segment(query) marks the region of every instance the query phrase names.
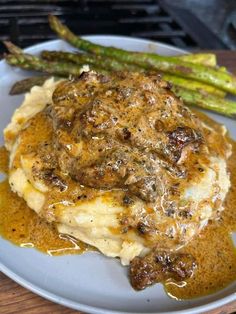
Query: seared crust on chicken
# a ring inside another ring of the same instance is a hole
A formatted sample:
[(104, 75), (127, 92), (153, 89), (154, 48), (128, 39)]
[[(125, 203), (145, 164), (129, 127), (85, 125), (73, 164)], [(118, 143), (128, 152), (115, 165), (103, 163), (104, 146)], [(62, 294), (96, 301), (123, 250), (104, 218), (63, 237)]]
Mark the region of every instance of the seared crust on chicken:
[(191, 255), (177, 252), (177, 253), (162, 251), (154, 250), (148, 254), (144, 257), (136, 257), (131, 261), (130, 270), (130, 278), (131, 284), (135, 290), (140, 290), (144, 289), (148, 286), (158, 282), (163, 282), (170, 278), (174, 280), (179, 281), (186, 279), (192, 276), (196, 267), (196, 263), (194, 257)]
[(93, 72), (82, 73), (78, 80), (62, 82), (57, 88), (53, 95), (52, 117), (54, 122), (55, 138), (58, 150), (58, 157), (63, 170), (81, 184), (99, 189), (107, 189), (122, 188), (135, 195), (147, 202), (153, 202), (163, 194), (158, 183), (160, 177), (166, 181), (186, 177), (188, 170), (191, 166), (190, 162), (185, 163), (186, 159), (207, 149), (204, 143), (201, 126), (196, 118), (174, 95), (170, 90), (168, 83), (164, 82), (156, 74), (150, 75), (121, 73), (113, 77), (106, 77)]

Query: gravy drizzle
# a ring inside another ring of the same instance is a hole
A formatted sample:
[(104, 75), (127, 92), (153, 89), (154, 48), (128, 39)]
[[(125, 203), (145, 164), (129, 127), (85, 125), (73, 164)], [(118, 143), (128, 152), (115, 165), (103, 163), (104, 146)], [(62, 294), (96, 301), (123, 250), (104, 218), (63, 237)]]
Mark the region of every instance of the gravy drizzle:
[[(218, 220), (210, 221), (207, 226), (201, 233), (201, 234), (188, 244), (182, 251), (193, 255), (196, 259), (197, 269), (193, 277), (184, 282), (178, 283), (171, 281), (166, 282), (164, 286), (168, 295), (179, 300), (203, 296), (213, 293), (225, 287), (236, 280), (236, 249), (233, 243), (231, 234), (236, 231), (236, 142), (231, 139), (229, 139), (232, 146), (232, 154), (228, 162), (228, 170), (230, 174), (231, 187), (227, 195), (224, 205), (224, 210), (221, 214)], [(201, 113), (196, 114), (209, 125), (216, 127), (218, 123)]]
[[(236, 142), (230, 140), (232, 145), (232, 155), (228, 163), (229, 170), (231, 177), (231, 188), (227, 196), (225, 203), (225, 209), (218, 220), (209, 222), (208, 226), (201, 232), (200, 236), (195, 239), (181, 251), (192, 254), (196, 259), (198, 267), (193, 277), (184, 282), (178, 283), (169, 280), (164, 285), (168, 295), (177, 299), (187, 299), (207, 295), (225, 287), (236, 279), (236, 251), (231, 237), (231, 233), (236, 230)], [(27, 206), (25, 201), (12, 192), (7, 179), (0, 183), (0, 233), (2, 237), (22, 247), (34, 247), (41, 251), (51, 255), (74, 254), (80, 254), (92, 248), (89, 246), (67, 235), (58, 234), (55, 226), (46, 222)], [(6, 150), (2, 147), (0, 150), (0, 172), (7, 173), (8, 155)], [(204, 115), (200, 114), (200, 118), (205, 120), (208, 124), (212, 123), (217, 124)]]
[[(70, 236), (58, 233), (55, 225), (47, 223), (44, 219), (40, 218), (37, 214), (26, 205), (25, 201), (12, 192), (7, 179), (6, 179), (0, 183), (0, 235), (4, 238), (22, 247), (34, 247), (41, 251), (50, 255), (79, 254), (91, 248), (84, 243)], [(8, 163), (8, 154), (4, 147), (0, 147), (0, 172), (7, 173)]]

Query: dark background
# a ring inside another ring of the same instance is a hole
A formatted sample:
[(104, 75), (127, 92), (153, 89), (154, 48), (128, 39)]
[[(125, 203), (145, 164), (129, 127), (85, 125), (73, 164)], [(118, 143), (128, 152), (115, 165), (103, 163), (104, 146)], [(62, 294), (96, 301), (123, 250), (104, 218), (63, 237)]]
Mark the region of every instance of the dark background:
[[(49, 13), (55, 14), (75, 32), (80, 35), (87, 34), (113, 34), (147, 38), (160, 41), (186, 49), (190, 50), (209, 49), (236, 49), (236, 0), (30, 0), (24, 1), (0, 0), (0, 41), (5, 40), (10, 40), (22, 47), (29, 46), (47, 40), (55, 38), (55, 36), (49, 28), (47, 18)], [(0, 43), (0, 53), (4, 52), (4, 47)]]
[(167, 0), (166, 3), (187, 9), (194, 14), (213, 32), (218, 36), (232, 49), (236, 48), (236, 0)]

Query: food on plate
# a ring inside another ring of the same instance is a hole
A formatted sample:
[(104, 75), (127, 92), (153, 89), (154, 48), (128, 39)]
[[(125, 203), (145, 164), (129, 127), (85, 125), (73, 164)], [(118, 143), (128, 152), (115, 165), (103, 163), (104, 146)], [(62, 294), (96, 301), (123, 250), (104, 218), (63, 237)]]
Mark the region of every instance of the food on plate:
[[(50, 61), (67, 61), (72, 62), (79, 65), (87, 64), (93, 69), (99, 69), (103, 71), (108, 71), (106, 70), (115, 71), (122, 71), (143, 72), (144, 69), (136, 65), (122, 63), (116, 60), (107, 57), (105, 58), (101, 56), (97, 55), (88, 54), (82, 53), (75, 53), (59, 51), (42, 51), (41, 56), (44, 59)], [(205, 91), (211, 94), (220, 96), (224, 97), (225, 93), (222, 91), (210, 85), (205, 84), (198, 81), (186, 79), (181, 77), (162, 73), (162, 79), (169, 81), (174, 85), (190, 89), (191, 90)], [(197, 58), (197, 56), (194, 57)]]
[[(14, 95), (28, 91), (22, 104), (13, 115), (11, 121), (4, 131), (5, 145), (9, 154), (8, 181), (0, 184), (1, 199), (0, 204), (0, 233), (8, 239), (22, 246), (35, 247), (50, 254), (80, 253), (95, 248), (107, 257), (118, 257), (123, 265), (129, 265), (129, 279), (134, 289), (140, 290), (159, 282), (163, 283), (168, 294), (173, 297), (183, 299), (208, 294), (226, 286), (236, 278), (236, 256), (230, 233), (236, 229), (235, 200), (236, 173), (235, 168), (236, 144), (229, 138), (226, 128), (184, 105), (195, 105), (234, 118), (236, 113), (236, 103), (225, 98), (226, 93), (236, 94), (236, 78), (223, 67), (217, 67), (215, 54), (193, 54), (170, 57), (147, 53), (130, 52), (115, 48), (96, 45), (75, 35), (55, 17), (50, 16), (49, 20), (52, 29), (61, 37), (84, 52), (42, 51), (40, 56), (29, 55), (10, 42), (4, 42), (9, 52), (5, 60), (11, 65), (48, 74), (41, 77), (32, 77), (16, 83), (10, 92)], [(0, 149), (0, 169), (6, 172), (7, 154)]]
[(172, 74), (189, 78), (196, 79), (219, 88), (229, 93), (236, 94), (236, 78), (232, 75), (231, 75), (226, 71), (212, 67), (207, 67), (201, 64), (183, 61), (179, 58), (173, 57), (161, 56), (156, 54), (131, 52), (117, 48), (101, 46), (90, 42), (79, 37), (74, 34), (54, 16), (50, 15), (49, 18), (49, 22), (52, 29), (62, 38), (74, 46), (81, 50), (91, 53), (113, 58), (126, 63), (132, 63), (148, 69), (166, 72)]
[(154, 249), (144, 257), (136, 257), (131, 261), (130, 272), (130, 277), (132, 286), (137, 290), (141, 290), (154, 283), (159, 282), (164, 282), (169, 279), (175, 280), (178, 282), (190, 278), (193, 274), (196, 266), (196, 262), (193, 256), (189, 254), (168, 252), (164, 251), (159, 251)]
[(13, 84), (9, 93), (11, 95), (16, 95), (20, 94), (25, 93), (31, 90), (32, 87), (37, 86), (42, 86), (47, 79), (49, 79), (49, 76), (45, 76), (45, 75), (43, 76), (37, 76), (24, 79)]
[[(236, 116), (236, 102), (222, 98), (222, 91), (218, 90), (211, 86), (205, 85), (197, 81), (189, 81), (183, 78), (172, 76), (166, 74), (162, 77), (174, 84), (172, 88), (176, 95), (177, 95), (183, 99), (186, 105), (195, 105), (204, 109), (208, 109), (233, 118)], [(82, 58), (80, 63), (72, 64), (64, 62), (62, 63), (58, 61), (49, 62), (39, 59), (38, 57), (24, 54), (17, 54), (15, 55), (10, 55), (6, 56), (6, 60), (9, 64), (21, 67), (21, 68), (29, 70), (31, 69), (44, 72), (49, 74), (53, 74), (57, 76), (67, 77), (71, 75), (78, 76), (82, 71), (81, 69), (83, 65), (82, 61), (84, 57)], [(104, 69), (96, 65), (90, 64), (88, 68), (98, 71), (99, 73), (108, 74), (110, 68), (117, 68), (113, 60), (109, 68)], [(123, 69), (125, 71), (134, 71), (135, 67), (130, 67), (126, 65), (119, 65), (119, 70)], [(23, 82), (18, 82), (17, 87), (18, 85), (17, 93), (21, 93), (25, 91), (22, 87)], [(16, 93), (13, 89), (13, 93), (16, 94)], [(143, 72), (142, 68), (140, 72)], [(29, 77), (29, 83), (31, 80)]]
[[(223, 202), (230, 186), (229, 175), (227, 171), (227, 160), (231, 153), (231, 146), (226, 137), (226, 131), (224, 127), (216, 129), (202, 121), (175, 96), (167, 82), (163, 81), (159, 75), (154, 74), (120, 72), (109, 76), (90, 71), (82, 73), (77, 79), (54, 81), (52, 77), (41, 87), (34, 87), (14, 114), (11, 122), (4, 131), (5, 145), (10, 154), (9, 173), (9, 182), (12, 189), (41, 217), (51, 223), (55, 223), (60, 233), (67, 234), (95, 247), (106, 256), (119, 257), (123, 265), (131, 264), (130, 280), (135, 289), (142, 289), (151, 284), (171, 278), (179, 280), (191, 277), (197, 267), (194, 256), (180, 252), (181, 247), (186, 246), (207, 225), (209, 220), (214, 220), (223, 209)], [(148, 272), (146, 266), (153, 271)]]
[[(49, 16), (50, 27), (62, 38), (66, 40), (73, 45), (83, 51), (83, 53), (78, 52), (74, 53), (64, 51), (42, 51), (40, 58), (29, 54), (25, 54), (20, 48), (9, 42), (4, 42), (10, 54), (5, 56), (6, 60), (10, 65), (19, 67), (28, 70), (34, 70), (63, 77), (78, 76), (81, 72), (81, 67), (85, 64), (89, 65), (90, 69), (105, 74), (116, 71), (146, 72), (155, 71), (162, 75), (163, 79), (167, 80), (173, 84), (173, 90), (177, 96), (181, 97), (186, 105), (193, 105), (216, 112), (234, 118), (236, 114), (236, 103), (225, 98), (227, 92), (234, 94), (236, 93), (236, 78), (224, 68), (217, 66), (215, 54), (204, 53), (175, 56), (161, 56), (156, 54), (131, 52), (111, 47), (100, 46), (85, 40), (75, 35), (54, 16)], [(21, 89), (17, 89), (17, 93), (21, 92)], [(21, 82), (16, 86), (22, 86)]]

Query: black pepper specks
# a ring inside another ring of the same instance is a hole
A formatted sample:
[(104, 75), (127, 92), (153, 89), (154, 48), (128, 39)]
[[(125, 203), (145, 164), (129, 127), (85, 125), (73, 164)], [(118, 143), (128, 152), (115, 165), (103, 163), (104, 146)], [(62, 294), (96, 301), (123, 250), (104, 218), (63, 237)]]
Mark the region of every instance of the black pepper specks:
[(123, 136), (124, 140), (129, 140), (131, 137), (131, 132), (127, 129), (129, 128), (123, 128), (122, 132), (123, 130)]
[(123, 204), (127, 206), (128, 205), (134, 204), (133, 203), (134, 201), (133, 200), (130, 196), (126, 195), (123, 197)]

